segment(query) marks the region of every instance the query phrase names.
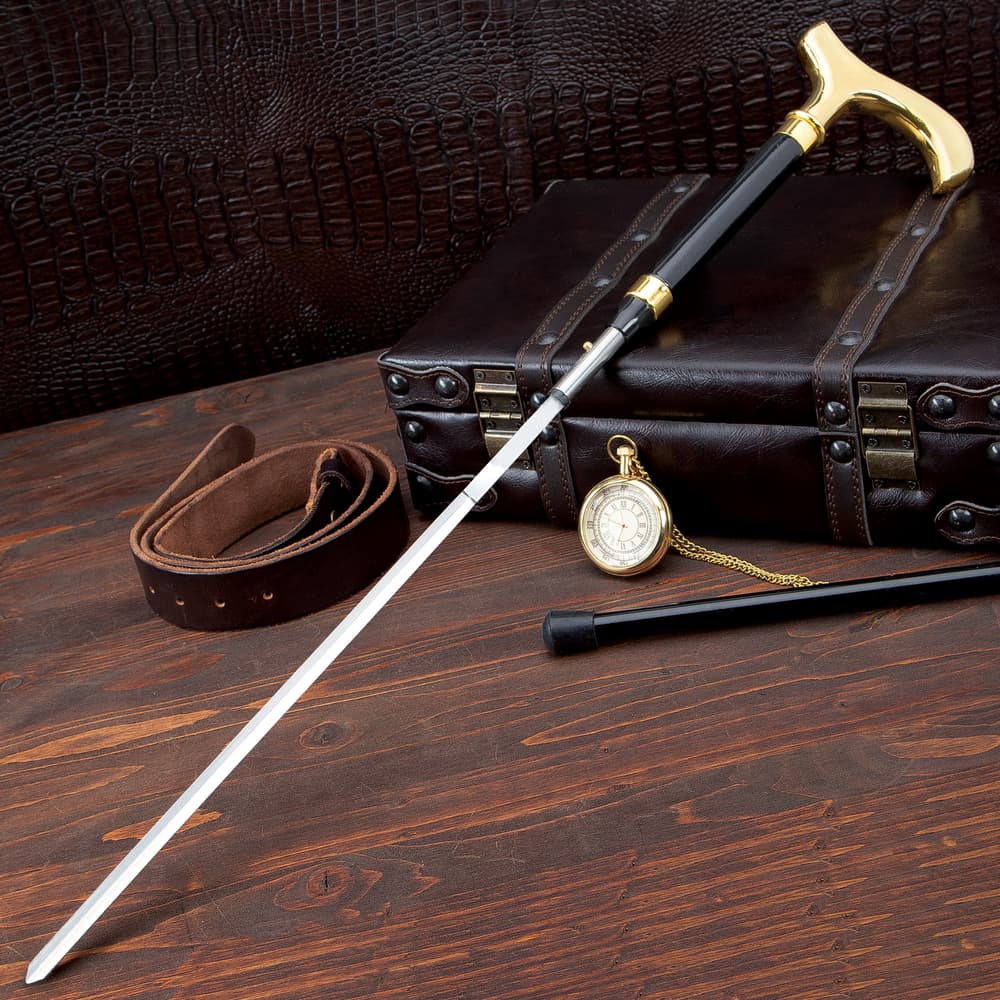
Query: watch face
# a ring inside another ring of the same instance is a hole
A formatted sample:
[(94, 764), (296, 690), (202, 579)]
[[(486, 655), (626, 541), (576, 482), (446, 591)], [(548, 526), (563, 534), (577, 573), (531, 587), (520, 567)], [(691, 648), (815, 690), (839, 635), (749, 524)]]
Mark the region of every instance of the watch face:
[(668, 548), (671, 525), (669, 508), (657, 490), (645, 481), (615, 476), (601, 482), (587, 495), (580, 512), (579, 531), (582, 544), (589, 557), (602, 569), (611, 574), (626, 576), (643, 572), (658, 563)]

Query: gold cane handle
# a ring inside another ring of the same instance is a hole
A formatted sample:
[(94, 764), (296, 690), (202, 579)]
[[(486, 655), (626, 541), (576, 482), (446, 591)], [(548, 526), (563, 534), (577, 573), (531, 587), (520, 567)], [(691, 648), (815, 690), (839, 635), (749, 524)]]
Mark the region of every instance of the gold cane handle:
[(934, 192), (941, 193), (957, 187), (971, 174), (974, 164), (974, 153), (967, 133), (958, 121), (943, 108), (909, 88), (874, 70), (849, 51), (826, 22), (820, 22), (803, 35), (798, 46), (800, 57), (812, 83), (812, 93), (804, 106), (788, 115), (779, 131), (795, 139), (805, 152), (823, 142), (828, 126), (841, 115), (848, 112), (860, 112), (878, 117), (909, 138), (920, 148), (927, 164)]

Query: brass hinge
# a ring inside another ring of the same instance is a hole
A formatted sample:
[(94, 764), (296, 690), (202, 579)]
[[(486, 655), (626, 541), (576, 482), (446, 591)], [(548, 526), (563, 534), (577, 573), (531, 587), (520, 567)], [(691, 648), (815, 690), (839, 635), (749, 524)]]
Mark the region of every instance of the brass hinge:
[[(523, 423), (524, 414), (517, 388), (514, 367), (506, 368), (474, 368), (474, 396), (485, 446), (489, 457), (494, 456)], [(514, 465), (529, 470), (533, 465), (529, 451), (524, 451)]]
[(861, 431), (866, 469), (874, 487), (904, 485), (911, 490), (918, 487), (916, 460), (918, 456), (916, 429), (912, 409), (908, 403), (907, 386), (905, 382), (864, 382), (859, 385), (858, 421)]

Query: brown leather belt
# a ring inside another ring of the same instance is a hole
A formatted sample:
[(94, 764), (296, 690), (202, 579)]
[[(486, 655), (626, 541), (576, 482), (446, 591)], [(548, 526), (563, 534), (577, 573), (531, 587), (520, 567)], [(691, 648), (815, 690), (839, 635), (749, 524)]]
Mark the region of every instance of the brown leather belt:
[[(249, 430), (234, 423), (219, 432), (131, 530), (130, 543), (147, 600), (156, 613), (173, 624), (190, 629), (229, 629), (273, 624), (327, 607), (367, 585), (393, 561), (406, 543), (409, 527), (394, 466), (386, 453), (373, 446), (335, 440), (311, 442), (283, 447), (254, 458), (255, 438)], [(258, 542), (267, 524), (278, 537)], [(301, 509), (297, 522), (287, 527), (289, 513)]]

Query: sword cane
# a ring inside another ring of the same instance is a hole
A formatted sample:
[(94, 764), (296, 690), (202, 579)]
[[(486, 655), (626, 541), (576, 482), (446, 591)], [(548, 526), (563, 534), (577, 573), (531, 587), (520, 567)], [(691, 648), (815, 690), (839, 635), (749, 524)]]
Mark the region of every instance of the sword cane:
[(545, 401), (257, 713), (65, 923), (28, 966), (26, 983), (42, 981), (65, 955), (200, 806), (384, 606), (591, 377), (629, 343), (653, 326), (672, 300), (673, 290), (688, 272), (740, 224), (811, 148), (824, 142), (827, 127), (844, 112), (855, 111), (875, 115), (912, 139), (925, 156), (935, 194), (959, 186), (973, 170), (973, 150), (963, 127), (943, 109), (908, 88), (874, 71), (848, 51), (825, 22), (805, 33), (798, 48), (813, 87), (804, 107), (790, 113), (776, 134), (765, 143), (702, 218), (675, 245), (655, 268), (629, 289), (613, 322), (551, 391)]

